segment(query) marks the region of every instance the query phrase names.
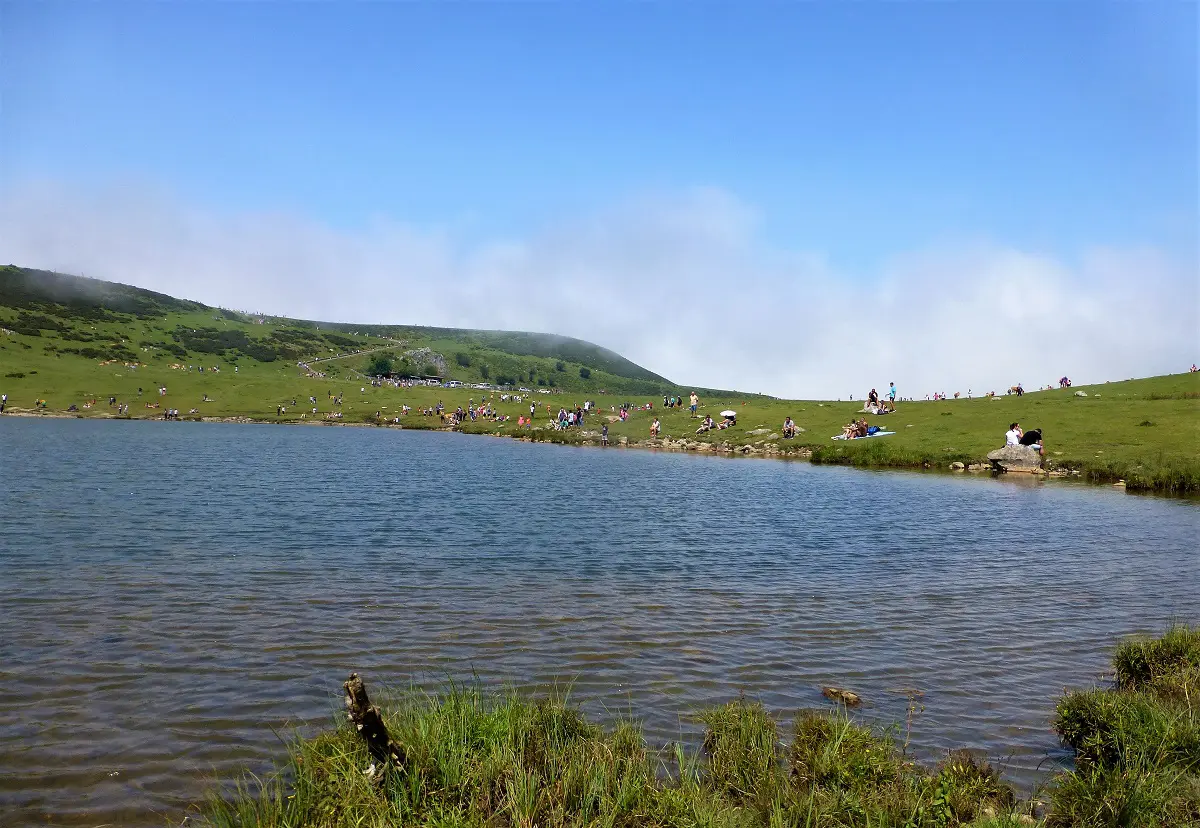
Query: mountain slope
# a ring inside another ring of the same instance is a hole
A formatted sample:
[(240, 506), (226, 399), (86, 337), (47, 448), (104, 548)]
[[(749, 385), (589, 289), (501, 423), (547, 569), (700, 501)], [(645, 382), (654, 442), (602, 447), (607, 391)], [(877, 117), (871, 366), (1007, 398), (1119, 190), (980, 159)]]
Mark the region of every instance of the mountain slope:
[(670, 381), (606, 348), (576, 338), (538, 333), (441, 328), (406, 325), (359, 325), (250, 315), (206, 305), (131, 286), (71, 275), (8, 265), (0, 268), (0, 325), (27, 347), (35, 337), (55, 359), (78, 357), (94, 360), (149, 361), (168, 359), (202, 361), (215, 356), (234, 363), (243, 358), (261, 362), (335, 360), (323, 372), (354, 374), (368, 370), (367, 351), (387, 358), (395, 373), (418, 376), (435, 375), (460, 381), (550, 387), (576, 391), (604, 390), (643, 394), (668, 393), (673, 387)]

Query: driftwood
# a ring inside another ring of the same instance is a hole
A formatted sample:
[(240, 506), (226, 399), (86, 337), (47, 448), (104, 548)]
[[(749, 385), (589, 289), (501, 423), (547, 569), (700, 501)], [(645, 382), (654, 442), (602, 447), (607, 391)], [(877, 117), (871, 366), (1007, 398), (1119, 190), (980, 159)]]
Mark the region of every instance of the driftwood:
[[(344, 683), (345, 699), (349, 719), (365, 742), (374, 761), (383, 767), (403, 767), (405, 756), (403, 748), (390, 737), (379, 708), (371, 705), (364, 683), (357, 673), (350, 673), (349, 680)], [(373, 764), (369, 774), (374, 775), (376, 766)]]

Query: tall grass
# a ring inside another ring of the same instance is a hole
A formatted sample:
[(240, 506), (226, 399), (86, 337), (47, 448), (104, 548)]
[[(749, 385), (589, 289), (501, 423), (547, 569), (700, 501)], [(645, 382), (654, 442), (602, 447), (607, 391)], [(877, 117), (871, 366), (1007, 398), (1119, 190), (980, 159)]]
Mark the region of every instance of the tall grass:
[(1116, 681), (1112, 687), (1067, 694), (1060, 703), (1053, 726), (1076, 754), (1075, 767), (1056, 776), (1046, 790), (1050, 808), (1038, 818), (1033, 803), (1019, 801), (993, 768), (968, 752), (951, 752), (934, 768), (909, 761), (890, 734), (850, 720), (844, 709), (801, 712), (788, 730), (760, 704), (742, 698), (698, 714), (706, 732), (698, 751), (677, 743), (660, 750), (650, 748), (636, 723), (622, 720), (604, 729), (561, 698), (534, 699), (454, 685), (441, 694), (406, 693), (383, 704), (391, 735), (405, 752), (403, 768), (373, 769), (368, 751), (349, 725), (291, 745), (288, 766), (267, 780), (245, 780), (226, 796), (214, 796), (195, 820), (212, 828), (259, 828), (425, 826), (436, 828), (710, 827), (715, 828), (1015, 828), (1032, 825), (1061, 828), (1200, 828), (1200, 731), (1196, 703), (1200, 630), (1178, 625), (1158, 639), (1122, 642), (1115, 654)]
[(890, 738), (851, 721), (843, 712), (800, 715), (789, 743), (780, 739), (778, 724), (761, 705), (741, 700), (701, 713), (707, 734), (698, 753), (675, 744), (662, 751), (650, 749), (636, 724), (623, 721), (605, 730), (587, 721), (579, 710), (559, 699), (527, 700), (511, 694), (489, 694), (477, 688), (452, 688), (441, 695), (403, 695), (385, 706), (389, 729), (406, 754), (403, 768), (369, 775), (370, 757), (349, 726), (292, 745), (289, 766), (277, 777), (242, 785), (230, 796), (212, 799), (201, 816), (201, 823), (222, 828), (237, 826), (510, 826), (517, 828), (568, 826), (830, 826), (892, 826), (900, 828), (1012, 824), (1013, 793), (988, 766), (962, 754), (953, 754), (933, 770), (904, 761)]
[(1092, 826), (1096, 828), (1200, 826), (1200, 710), (1197, 693), (1200, 670), (1200, 629), (1176, 625), (1159, 639), (1123, 642), (1113, 658), (1117, 678), (1112, 688), (1070, 693), (1059, 703), (1054, 725), (1064, 742), (1075, 750), (1076, 769), (1058, 776), (1050, 789), (1052, 807), (1048, 826)]

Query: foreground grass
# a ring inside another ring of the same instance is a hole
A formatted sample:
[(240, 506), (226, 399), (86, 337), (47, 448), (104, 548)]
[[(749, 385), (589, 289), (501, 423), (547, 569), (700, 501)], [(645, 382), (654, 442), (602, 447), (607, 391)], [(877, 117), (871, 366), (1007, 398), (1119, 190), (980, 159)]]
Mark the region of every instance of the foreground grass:
[(1022, 824), (1013, 815), (1014, 795), (989, 767), (958, 753), (931, 771), (903, 760), (892, 741), (840, 715), (803, 714), (786, 742), (775, 720), (759, 705), (741, 700), (705, 712), (704, 754), (695, 756), (678, 746), (664, 753), (651, 752), (636, 725), (625, 721), (605, 731), (559, 700), (532, 702), (513, 696), (489, 696), (470, 688), (436, 696), (405, 697), (387, 708), (388, 726), (405, 751), (404, 769), (387, 772), (378, 782), (362, 772), (372, 763), (367, 751), (349, 727), (295, 744), (288, 773), (254, 789), (244, 786), (235, 798), (214, 800), (205, 816), (210, 826), (236, 826), (634, 826), (997, 826)]
[(1113, 688), (1068, 694), (1059, 704), (1054, 727), (1076, 754), (1076, 770), (1057, 776), (1050, 790), (1052, 806), (1048, 826), (1143, 826), (1147, 827), (1200, 826), (1200, 628), (1176, 627), (1157, 640), (1124, 642), (1118, 649), (1114, 661), (1116, 680)]
[(288, 828), (338, 826), (540, 827), (575, 826), (683, 826), (871, 828), (1014, 828), (1018, 826), (1101, 828), (1183, 828), (1200, 825), (1200, 744), (1195, 695), (1200, 667), (1200, 629), (1177, 627), (1160, 639), (1122, 643), (1114, 659), (1118, 678), (1113, 688), (1068, 694), (1060, 704), (1054, 726), (1076, 753), (1076, 767), (1053, 778), (1045, 793), (1049, 805), (1021, 802), (992, 767), (964, 752), (951, 752), (934, 768), (909, 762), (889, 735), (852, 721), (843, 709), (829, 712), (804, 711), (786, 729), (759, 704), (740, 699), (701, 713), (706, 735), (698, 752), (676, 745), (655, 752), (632, 721), (601, 729), (562, 699), (529, 700), (512, 694), (488, 694), (477, 688), (453, 688), (439, 695), (405, 694), (383, 705), (390, 732), (404, 753), (403, 767), (368, 775), (373, 760), (350, 725), (293, 744), (286, 771), (261, 782), (243, 783), (231, 796), (213, 797), (197, 819), (212, 828)]

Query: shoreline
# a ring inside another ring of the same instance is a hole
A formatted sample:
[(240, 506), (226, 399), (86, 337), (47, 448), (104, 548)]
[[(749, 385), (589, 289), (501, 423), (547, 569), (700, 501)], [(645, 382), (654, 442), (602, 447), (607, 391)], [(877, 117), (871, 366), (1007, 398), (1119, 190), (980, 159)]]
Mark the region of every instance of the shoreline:
[[(1086, 474), (1084, 470), (1068, 466), (1022, 470), (996, 470), (986, 458), (967, 462), (935, 463), (930, 459), (909, 463), (883, 462), (861, 462), (824, 458), (820, 448), (798, 443), (789, 450), (780, 450), (774, 439), (742, 443), (730, 442), (713, 443), (682, 437), (674, 440), (670, 436), (633, 440), (622, 436), (612, 441), (607, 448), (790, 461), (805, 461), (813, 465), (838, 465), (873, 470), (895, 470), (977, 475), (986, 474), (996, 477), (1008, 474), (1043, 480), (1071, 480), (1099, 487), (1108, 487), (1172, 497), (1195, 497), (1194, 492), (1142, 486), (1130, 487), (1123, 478), (1105, 478)], [(432, 431), (515, 440), (522, 442), (602, 448), (598, 435), (590, 430), (561, 432), (538, 427), (523, 433), (509, 433), (484, 429), (464, 429), (458, 426), (424, 425), (356, 420), (280, 420), (242, 415), (214, 416), (185, 416), (169, 421), (162, 417), (117, 416), (106, 413), (86, 414), (78, 412), (41, 412), (25, 409), (10, 410), (1, 415), (33, 419), (39, 418), (152, 422), (176, 422), (289, 426), (373, 428), (416, 431)]]
[(1111, 655), (1114, 678), (1087, 689), (1064, 689), (1049, 725), (1074, 760), (1028, 794), (1021, 793), (979, 750), (951, 749), (936, 763), (918, 762), (908, 751), (907, 731), (920, 696), (910, 696), (910, 718), (903, 729), (852, 716), (862, 699), (850, 689), (822, 687), (829, 708), (796, 710), (789, 739), (786, 715), (745, 697), (699, 710), (693, 717), (705, 730), (700, 746), (681, 740), (657, 748), (647, 741), (634, 715), (607, 727), (592, 722), (565, 696), (530, 696), (455, 685), (442, 691), (389, 694), (375, 707), (358, 672), (343, 684), (347, 722), (289, 744), (285, 763), (269, 776), (243, 780), (225, 796), (217, 793), (188, 817), (211, 828), (328, 824), (330, 812), (356, 824), (428, 824), (451, 813), (454, 826), (611, 824), (675, 826), (724, 825), (769, 828), (780, 825), (907, 825), (916, 828), (1064, 828), (1087, 825), (1192, 826), (1200, 808), (1195, 742), (1199, 721), (1193, 692), (1200, 658), (1200, 629), (1181, 622), (1154, 638), (1125, 638)]

